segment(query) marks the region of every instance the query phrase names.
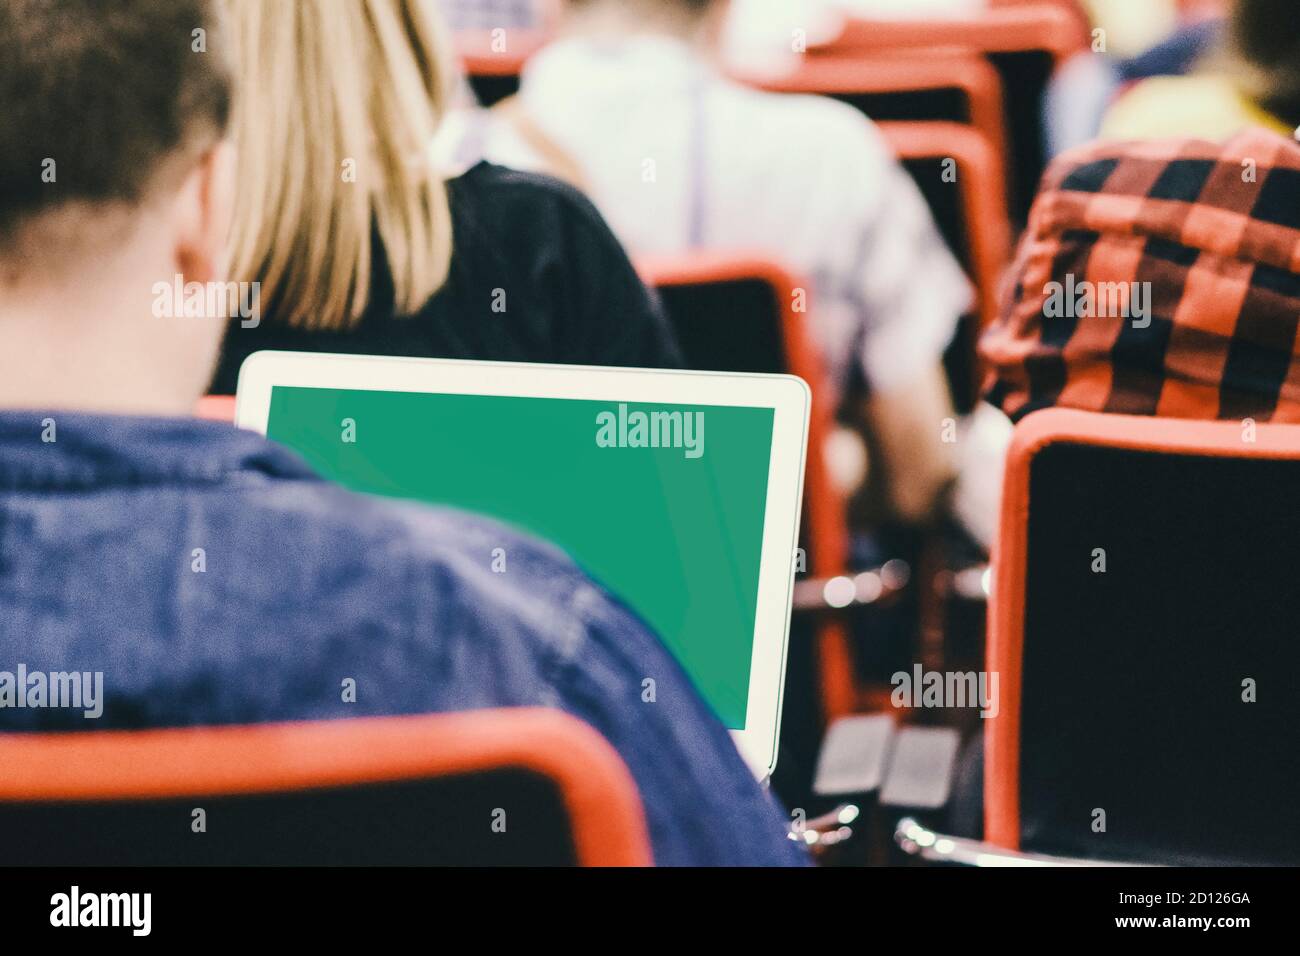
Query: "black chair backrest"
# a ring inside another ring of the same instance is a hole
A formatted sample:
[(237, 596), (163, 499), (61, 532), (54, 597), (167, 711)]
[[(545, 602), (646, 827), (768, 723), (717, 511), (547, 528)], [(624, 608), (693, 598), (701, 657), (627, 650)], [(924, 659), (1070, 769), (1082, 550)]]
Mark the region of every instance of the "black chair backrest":
[(1056, 64), (1053, 55), (1045, 51), (992, 52), (989, 57), (1002, 79), (1009, 143), (1008, 166), (1014, 171), (1010, 199), (1013, 222), (1022, 225), (1026, 220), (1047, 162), (1045, 129), (1043, 119), (1044, 95)]
[[(1008, 199), (1012, 221), (1021, 225), (1025, 222), (1047, 162), (1043, 116), (1044, 93), (1055, 65), (1054, 57), (1046, 51), (991, 52), (988, 57), (1001, 79), (1008, 143), (1006, 161), (1009, 171), (1010, 192)], [(827, 93), (823, 94), (852, 106), (874, 121), (951, 121), (969, 125), (972, 118), (966, 94), (957, 88), (896, 92)], [(943, 220), (937, 209), (936, 217)]]
[(494, 75), (482, 74), (469, 74), (466, 79), (479, 104), (484, 107), (490, 107), (518, 93), (520, 86), (520, 76), (511, 74)]
[[(1300, 621), (1300, 509), (1295, 506), (1300, 461), (1176, 455), (1069, 443), (1052, 444), (1035, 454), (1030, 473), (1020, 739), (1020, 847), (1074, 856), (1174, 862), (1300, 862)], [(1093, 832), (1096, 810), (1105, 812), (1105, 833)], [(1247, 681), (1255, 682), (1256, 702), (1243, 701)], [(1104, 551), (1105, 571), (1094, 571), (1098, 548)]]
[[(273, 793), (137, 800), (0, 803), (0, 865), (108, 866), (135, 865), (572, 865), (576, 860), (567, 812), (554, 784), (542, 775), (513, 767), (461, 775)], [(194, 832), (195, 809), (203, 809), (206, 832)]]
[(677, 284), (658, 286), (658, 293), (681, 346), (687, 367), (702, 370), (771, 373), (788, 372), (782, 329), (783, 309), (771, 285), (758, 279), (745, 278), (693, 284)]
[(972, 121), (967, 95), (963, 90), (952, 88), (878, 92), (854, 92), (846, 93), (832, 92), (823, 94), (853, 107), (875, 121), (945, 120), (968, 124)]

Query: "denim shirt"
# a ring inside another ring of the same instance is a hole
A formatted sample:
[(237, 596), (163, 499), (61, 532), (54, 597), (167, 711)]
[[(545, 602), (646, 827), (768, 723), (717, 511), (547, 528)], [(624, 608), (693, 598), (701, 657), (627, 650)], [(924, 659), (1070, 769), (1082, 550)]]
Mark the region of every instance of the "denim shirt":
[[(0, 730), (84, 730), (321, 719), (541, 705), (561, 709), (588, 722), (618, 750), (636, 781), (646, 810), (655, 861), (662, 865), (785, 865), (805, 862), (804, 852), (785, 837), (786, 819), (746, 768), (728, 736), (661, 643), (629, 610), (592, 582), (558, 549), (477, 516), (353, 494), (318, 477), (295, 454), (252, 433), (212, 421), (0, 411), (0, 672), (103, 672), (102, 715), (89, 719), (82, 710), (0, 706)], [(656, 702), (642, 702), (643, 678), (656, 680)], [(493, 572), (493, 553), (504, 548), (507, 572)], [(355, 680), (355, 702), (342, 689)]]

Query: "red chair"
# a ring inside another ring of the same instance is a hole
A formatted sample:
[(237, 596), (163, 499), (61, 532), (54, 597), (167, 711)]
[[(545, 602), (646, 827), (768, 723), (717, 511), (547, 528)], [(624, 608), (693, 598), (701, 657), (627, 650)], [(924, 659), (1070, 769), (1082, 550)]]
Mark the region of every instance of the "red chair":
[[(1040, 778), (1056, 773), (1054, 755), (1069, 749), (1096, 804), (1111, 808), (1108, 854), (1164, 862), (1224, 861), (1263, 862), (1300, 859), (1300, 826), (1291, 810), (1300, 791), (1293, 769), (1263, 756), (1293, 738), (1294, 706), (1281, 701), (1252, 712), (1240, 699), (1240, 675), (1292, 675), (1300, 660), (1292, 635), (1295, 589), (1289, 572), (1300, 553), (1292, 491), (1300, 470), (1300, 427), (1113, 415), (1054, 409), (1031, 414), (1017, 428), (1007, 460), (989, 611), (989, 670), (1001, 673), (1001, 711), (986, 728), (985, 809), (987, 840), (1014, 850), (1026, 839), (1060, 848), (1059, 822)], [(1058, 553), (1076, 548), (1081, 530), (1095, 545), (1109, 544), (1109, 568), (1097, 575), (1095, 551), (1084, 552), (1080, 582), (1099, 584), (1074, 607), (1052, 598), (1060, 589)], [(1081, 724), (1069, 710), (1080, 694), (1075, 682), (1093, 683), (1090, 692), (1107, 703), (1097, 716)], [(1092, 657), (1111, 666), (1098, 669), (1077, 663), (1069, 646), (1079, 631), (1093, 634)], [(1090, 733), (1095, 745), (1073, 749), (1055, 725), (1058, 719)], [(1042, 683), (1047, 673), (1059, 673), (1058, 685), (1046, 690), (1064, 710), (1059, 719), (1044, 708)], [(1197, 759), (1183, 763), (1166, 755), (1191, 753), (1178, 740), (1187, 740)], [(1293, 680), (1273, 688), (1293, 702)], [(1098, 514), (1094, 495), (1114, 503)]]
[(508, 29), (495, 36), (490, 32), (457, 32), (454, 41), (457, 55), (469, 83), (482, 106), (490, 106), (518, 92), (521, 73), (527, 60), (550, 41), (552, 35), (546, 30)]
[[(809, 336), (808, 316), (795, 310), (799, 290), (811, 302), (809, 286), (789, 273), (782, 265), (760, 254), (713, 252), (670, 258), (641, 258), (636, 265), (645, 282), (659, 291), (690, 368), (730, 371), (786, 372), (797, 375), (810, 385), (813, 398), (809, 432), (803, 528), (809, 573), (822, 580), (846, 574), (849, 554), (847, 504), (831, 480), (824, 455), (836, 411), (827, 404), (821, 357)], [(836, 615), (826, 615), (817, 628), (817, 652), (823, 713), (827, 720), (854, 711), (858, 703), (846, 628)]]
[[(565, 861), (587, 866), (641, 866), (652, 862), (642, 808), (632, 777), (611, 746), (589, 726), (556, 710), (521, 708), (447, 714), (241, 726), (132, 731), (0, 734), (0, 855), (15, 863), (69, 865), (192, 864), (550, 863)], [(202, 808), (211, 834), (192, 832), (194, 808)]]
[(1293, 637), (1300, 604), (1293, 571), (1300, 558), (1300, 514), (1294, 506), (1294, 490), (1300, 478), (1300, 427), (1239, 421), (1199, 421), (1050, 409), (1033, 413), (1018, 425), (1006, 462), (1000, 529), (993, 556), (987, 673), (999, 675), (998, 711), (985, 725), (984, 842), (946, 841), (906, 820), (898, 840), (932, 858), (983, 865), (1107, 860), (1158, 863), (1290, 863), (1300, 862), (1300, 823), (1293, 810), (1300, 788), (1292, 757), (1300, 695), (1300, 646)]
[(839, 35), (823, 43), (810, 47), (811, 53), (911, 49), (942, 46), (956, 46), (985, 53), (1004, 53), (1045, 50), (1058, 63), (1086, 45), (1086, 22), (1064, 4), (1056, 2), (1010, 2), (1002, 0), (977, 14), (963, 18), (897, 19), (876, 20), (849, 19)]
[(1044, 92), (1056, 68), (1069, 57), (1088, 48), (1088, 23), (1074, 4), (1066, 2), (1010, 2), (1004, 0), (974, 15), (958, 18), (906, 20), (849, 20), (838, 37), (809, 50), (810, 58), (829, 56), (840, 58), (901, 51), (920, 52), (953, 47), (987, 57), (1001, 74), (1008, 128), (1008, 163), (1013, 219), (1019, 224), (1024, 222), (1047, 160), (1042, 115)]
[(457, 54), (467, 73), (472, 76), (518, 76), (527, 59), (545, 45), (551, 37), (545, 30), (509, 29), (496, 36), (489, 32), (460, 32), (455, 35), (454, 42)]
[[(984, 137), (971, 128), (960, 124), (937, 122), (886, 122), (878, 125), (901, 161), (954, 159), (957, 172), (955, 185), (959, 191), (964, 248), (957, 252), (969, 264), (979, 296), (978, 310), (981, 329), (987, 327), (996, 316), (998, 287), (1001, 275), (1011, 256), (1011, 229), (1006, 212), (1005, 190), (995, 151)], [(932, 183), (922, 183), (923, 192), (927, 192)]]
[[(740, 75), (736, 78), (773, 92), (827, 95), (851, 104), (873, 119), (948, 120), (967, 122), (982, 133), (994, 149), (998, 166), (1005, 171), (1005, 131), (1001, 81), (997, 72), (984, 57), (958, 48), (899, 53), (894, 51), (842, 54), (832, 53), (803, 59), (796, 70), (783, 76), (759, 75)], [(963, 108), (954, 112), (925, 113), (926, 105), (915, 101), (923, 94), (935, 94), (955, 90), (965, 102)]]

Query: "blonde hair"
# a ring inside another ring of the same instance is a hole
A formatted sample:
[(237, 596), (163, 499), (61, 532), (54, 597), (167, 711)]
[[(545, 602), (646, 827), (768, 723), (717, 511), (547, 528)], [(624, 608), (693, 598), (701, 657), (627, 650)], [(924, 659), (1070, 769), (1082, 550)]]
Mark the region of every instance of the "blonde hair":
[(392, 275), (395, 305), (399, 315), (416, 312), (445, 283), (451, 256), (451, 223), (445, 184), (432, 167), (431, 143), (445, 109), (450, 85), (441, 19), (428, 0), (225, 0), (226, 25), (233, 44), (236, 84), (232, 124), (237, 146), (237, 197), (230, 243), (233, 275), (241, 281), (260, 281), (264, 307), (280, 322), (306, 329), (344, 329), (356, 324), (369, 302), (373, 228), (377, 228)]

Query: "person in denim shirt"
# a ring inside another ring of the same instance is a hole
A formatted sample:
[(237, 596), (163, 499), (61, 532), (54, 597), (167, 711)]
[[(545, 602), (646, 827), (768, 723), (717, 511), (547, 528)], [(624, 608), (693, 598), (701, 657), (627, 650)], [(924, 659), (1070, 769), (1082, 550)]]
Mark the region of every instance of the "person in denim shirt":
[[(805, 862), (777, 805), (752, 777), (723, 729), (654, 633), (554, 548), (475, 516), (355, 495), (321, 480), (294, 454), (254, 434), (186, 417), (209, 378), (224, 324), (221, 316), (172, 316), (155, 283), (219, 281), (234, 181), (229, 143), (224, 138), (231, 84), (209, 4), (200, 0), (0, 0), (0, 266), (0, 670), (103, 672), (103, 714), (88, 719), (82, 710), (0, 706), (0, 731), (90, 730), (392, 715), (520, 705), (553, 706), (585, 720), (611, 742), (631, 769), (644, 801), (656, 863), (672, 865), (784, 865)], [(492, 549), (507, 550), (510, 574), (493, 574)], [(190, 52), (196, 23), (206, 30), (208, 54)], [(641, 701), (642, 680), (657, 683), (656, 703)], [(345, 702), (341, 686), (355, 681), (355, 702)], [(56, 178), (41, 178), (47, 157), (57, 166)]]

